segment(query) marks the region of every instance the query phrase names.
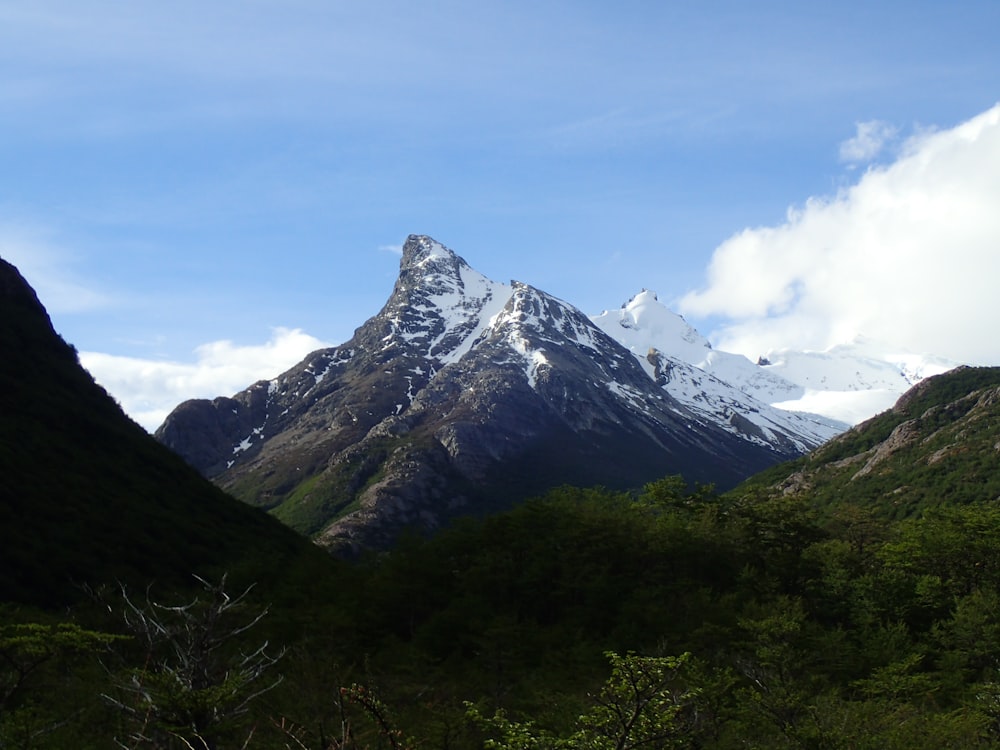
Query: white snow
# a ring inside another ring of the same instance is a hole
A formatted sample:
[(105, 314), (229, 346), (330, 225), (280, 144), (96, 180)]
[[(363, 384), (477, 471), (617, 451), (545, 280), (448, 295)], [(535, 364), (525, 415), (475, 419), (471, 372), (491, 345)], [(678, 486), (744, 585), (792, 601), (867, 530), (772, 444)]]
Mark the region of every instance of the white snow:
[(233, 448), (233, 454), (237, 454), (250, 448), (252, 444), (252, 434), (243, 440), (243, 441)]
[(328, 362), (326, 368), (320, 373), (315, 375), (315, 385), (319, 385), (325, 378), (329, 373), (334, 366), (334, 362)]
[(545, 355), (544, 349), (532, 349), (529, 341), (525, 338), (512, 335), (509, 339), (511, 345), (514, 350), (521, 354), (525, 362), (525, 374), (529, 385), (532, 389), (536, 388), (538, 373), (540, 368), (551, 366), (550, 362)]
[(835, 391), (807, 390), (801, 398), (791, 401), (772, 403), (775, 408), (821, 414), (851, 425), (857, 424), (892, 407), (901, 394), (894, 390), (875, 389), (864, 391)]
[(731, 385), (755, 401), (774, 408), (749, 413), (730, 404), (761, 427), (794, 417), (795, 429), (801, 429), (803, 413), (827, 419), (816, 419), (816, 438), (841, 428), (830, 421), (853, 425), (885, 409), (922, 378), (949, 370), (959, 364), (931, 356), (903, 352), (862, 337), (822, 352), (779, 350), (766, 353), (767, 365), (761, 366), (740, 355), (716, 350), (696, 330), (658, 301), (654, 292), (645, 289), (616, 311), (591, 317), (596, 324), (631, 351), (652, 377), (655, 366), (647, 360), (652, 349), (662, 354), (665, 362), (675, 363), (665, 390), (680, 400), (696, 407), (719, 410), (727, 398), (725, 385)]
[[(490, 319), (502, 309), (511, 295), (511, 287), (488, 279), (463, 262), (458, 262), (458, 279), (450, 274), (429, 271), (425, 279), (425, 284), (438, 291), (428, 296), (426, 303), (412, 309), (424, 318), (424, 323), (407, 332), (399, 318), (390, 319), (391, 331), (384, 339), (388, 348), (398, 339), (408, 342), (419, 341), (421, 348), (428, 352), (433, 352), (439, 364), (446, 365), (459, 361), (472, 347), (479, 335), (489, 324)], [(415, 265), (419, 268), (431, 265), (432, 261), (449, 259), (452, 253), (438, 243), (431, 243), (431, 251)], [(429, 332), (440, 325), (440, 330), (433, 339), (426, 340)], [(423, 375), (423, 370), (417, 369), (414, 374)], [(447, 341), (448, 348), (440, 350)]]
[(252, 432), (237, 445), (233, 449), (233, 454), (235, 455), (249, 449), (252, 445), (253, 440), (255, 436), (259, 436), (263, 433), (264, 427), (263, 425), (253, 429)]
[(891, 407), (900, 396), (922, 379), (951, 370), (959, 364), (936, 356), (909, 353), (858, 335), (853, 341), (831, 347), (824, 351), (803, 351), (781, 350), (768, 352), (765, 356), (769, 364), (760, 369), (771, 371), (801, 386), (803, 391), (799, 396), (772, 402), (780, 408), (814, 411), (855, 425)]

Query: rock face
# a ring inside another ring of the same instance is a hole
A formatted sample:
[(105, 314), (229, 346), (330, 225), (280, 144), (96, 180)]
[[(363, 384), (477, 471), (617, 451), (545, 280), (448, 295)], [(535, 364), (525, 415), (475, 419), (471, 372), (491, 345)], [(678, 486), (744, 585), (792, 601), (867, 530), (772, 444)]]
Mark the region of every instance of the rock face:
[(672, 473), (725, 488), (777, 461), (801, 454), (838, 430), (827, 425), (797, 435), (792, 428), (761, 427), (755, 414), (771, 408), (733, 389), (721, 421), (671, 395), (671, 381), (690, 381), (692, 368), (667, 360), (658, 352), (632, 352), (577, 309), (524, 283), (495, 283), (473, 270), (460, 256), (426, 236), (410, 236), (404, 246), (398, 279), (387, 304), (343, 345), (315, 352), (275, 380), (256, 383), (233, 397), (182, 403), (157, 431), (156, 437), (225, 489), (245, 501), (267, 509), (298, 530), (341, 553), (388, 545), (405, 526), (432, 529), (454, 516), (491, 511), (564, 483), (632, 487)]

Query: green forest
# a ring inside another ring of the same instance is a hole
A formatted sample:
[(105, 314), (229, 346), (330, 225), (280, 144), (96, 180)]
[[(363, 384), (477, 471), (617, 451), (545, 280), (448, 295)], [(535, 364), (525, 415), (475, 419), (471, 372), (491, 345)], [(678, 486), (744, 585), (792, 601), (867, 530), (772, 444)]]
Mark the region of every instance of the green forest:
[(893, 521), (847, 499), (830, 509), (741, 489), (719, 497), (708, 488), (688, 489), (680, 477), (668, 477), (631, 494), (565, 486), (504, 514), (458, 523), (432, 539), (408, 538), (390, 553), (285, 580), (267, 590), (225, 577), (194, 579), (188, 591), (99, 587), (71, 611), (55, 615), (24, 607), (7, 606), (0, 631), (0, 747), (15, 748), (707, 748), (972, 748), (1000, 746), (1000, 509), (993, 504), (940, 505), (918, 517)]

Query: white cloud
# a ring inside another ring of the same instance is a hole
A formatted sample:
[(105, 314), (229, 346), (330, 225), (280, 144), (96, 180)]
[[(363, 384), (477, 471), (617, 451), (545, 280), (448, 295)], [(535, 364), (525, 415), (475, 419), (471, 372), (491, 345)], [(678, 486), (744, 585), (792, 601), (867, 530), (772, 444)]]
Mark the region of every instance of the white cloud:
[(98, 382), (116, 398), (128, 415), (152, 433), (176, 405), (191, 398), (214, 398), (221, 395), (232, 395), (259, 380), (273, 378), (298, 363), (309, 353), (331, 345), (301, 331), (300, 329), (274, 328), (270, 339), (263, 344), (240, 346), (226, 340), (207, 343), (196, 348), (194, 362), (161, 361), (89, 352), (80, 352), (80, 360)]
[(753, 356), (781, 347), (823, 349), (862, 334), (920, 353), (927, 352), (970, 363), (1000, 364), (1000, 340), (991, 328), (1000, 317), (1000, 209), (1000, 109), (1000, 104), (955, 128), (916, 136), (904, 145), (901, 156), (889, 166), (869, 169), (853, 186), (828, 199), (810, 199), (803, 208), (790, 210), (786, 222), (778, 226), (746, 229), (717, 247), (709, 267), (707, 288), (687, 294), (678, 305), (690, 316), (721, 316), (730, 320), (713, 337), (720, 348)]
[(841, 161), (853, 164), (869, 162), (879, 155), (887, 144), (894, 140), (898, 134), (898, 128), (888, 123), (877, 120), (858, 122), (856, 126), (856, 135), (840, 145), (839, 153)]

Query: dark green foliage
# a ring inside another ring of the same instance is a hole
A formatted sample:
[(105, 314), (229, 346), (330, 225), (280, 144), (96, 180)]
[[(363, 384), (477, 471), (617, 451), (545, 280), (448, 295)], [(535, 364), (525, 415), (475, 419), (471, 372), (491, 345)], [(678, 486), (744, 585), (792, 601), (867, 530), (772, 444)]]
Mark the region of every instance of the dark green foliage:
[[(566, 487), (502, 515), (459, 524), (431, 540), (411, 538), (393, 552), (344, 568), (323, 601), (296, 603), (297, 628), (288, 628), (289, 609), (279, 605), (228, 654), (253, 654), (263, 640), (281, 635), (290, 652), (275, 668), (285, 679), (226, 726), (253, 747), (410, 747), (409, 736), (422, 747), (473, 748), (492, 736), (493, 747), (614, 747), (623, 689), (642, 691), (642, 680), (630, 684), (627, 666), (667, 664), (673, 670), (649, 725), (664, 730), (657, 746), (715, 748), (894, 748), (998, 746), (1000, 707), (1000, 553), (1000, 515), (992, 505), (970, 505), (899, 523), (877, 525), (857, 509), (827, 522), (796, 500), (683, 494), (675, 480), (665, 480), (636, 495)], [(133, 657), (111, 676), (90, 675), (95, 690), (108, 692), (109, 682), (169, 661), (168, 657)], [(492, 720), (468, 723), (466, 701)], [(614, 658), (610, 683), (605, 653), (646, 655)], [(105, 718), (93, 731), (123, 732)], [(379, 688), (377, 694), (357, 692), (361, 685)]]
[(283, 679), (272, 670), (285, 653), (268, 649), (267, 641), (242, 650), (237, 646), (268, 612), (248, 608), (247, 600), (251, 587), (238, 594), (227, 592), (225, 576), (218, 584), (201, 580), (203, 591), (193, 599), (174, 605), (153, 601), (147, 591), (145, 602), (137, 602), (124, 590), (121, 597), (121, 614), (138, 650), (129, 661), (140, 666), (123, 668), (104, 697), (121, 712), (126, 730), (119, 742), (130, 747), (162, 748), (177, 740), (195, 750), (210, 750), (230, 744), (242, 744), (253, 732), (242, 726), (253, 702), (277, 686)]
[(0, 748), (56, 748), (72, 746), (81, 733), (102, 723), (101, 707), (92, 689), (102, 681), (97, 657), (122, 640), (120, 636), (88, 629), (73, 621), (62, 621), (36, 612), (31, 614), (0, 605)]
[(577, 719), (575, 728), (566, 736), (557, 736), (528, 722), (510, 721), (502, 710), (488, 718), (484, 717), (474, 705), (469, 708), (470, 719), (481, 727), (488, 736), (482, 745), (489, 750), (542, 750), (562, 748), (591, 748), (595, 750), (633, 750), (637, 748), (658, 749), (687, 747), (697, 719), (695, 706), (700, 690), (687, 685), (680, 673), (691, 657), (688, 653), (677, 657), (642, 657), (634, 654), (620, 655), (610, 652), (606, 655), (611, 663), (611, 674), (588, 712)]
[(0, 601), (19, 601), (54, 606), (83, 598), (83, 586), (122, 581), (142, 584), (155, 579), (177, 585), (189, 585), (191, 572), (214, 576), (227, 569), (256, 581), (284, 565), (310, 565), (313, 552), (303, 540), (274, 520), (230, 498), (200, 476), (124, 415), (117, 404), (78, 363), (75, 350), (58, 337), (33, 293), (12, 267), (0, 260), (0, 477)]

